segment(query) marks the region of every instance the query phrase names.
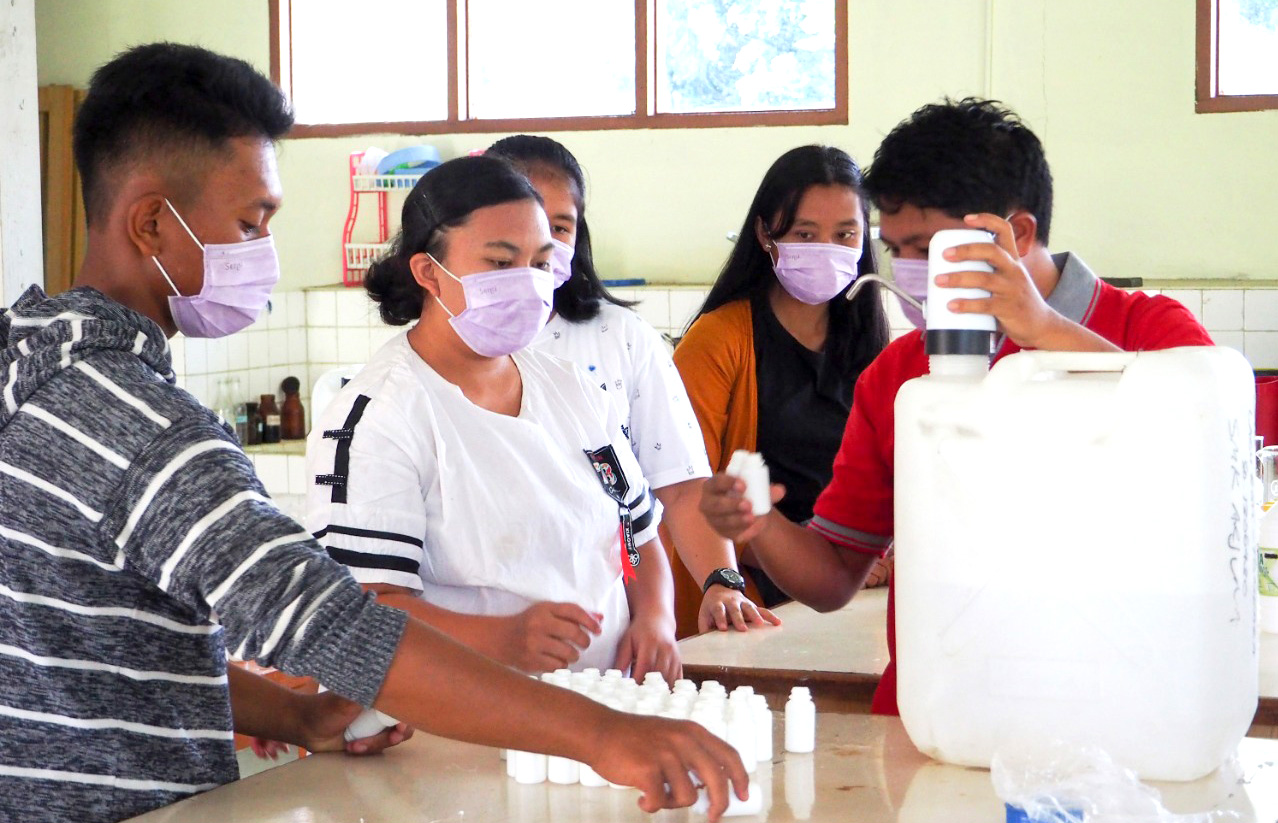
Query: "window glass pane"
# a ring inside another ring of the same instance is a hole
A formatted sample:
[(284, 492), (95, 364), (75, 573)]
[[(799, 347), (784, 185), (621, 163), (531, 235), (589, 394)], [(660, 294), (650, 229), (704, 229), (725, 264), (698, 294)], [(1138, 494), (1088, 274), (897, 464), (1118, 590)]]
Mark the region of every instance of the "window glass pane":
[(1219, 53), (1217, 87), (1219, 95), (1278, 94), (1278, 0), (1219, 0)]
[(657, 35), (656, 95), (657, 111), (673, 113), (830, 109), (835, 108), (835, 0), (657, 0)]
[(297, 122), (307, 124), (443, 120), (447, 117), (447, 39), (446, 0), (364, 0), (349, 4), (334, 4), (309, 0), (295, 0), (291, 3), (292, 93)]
[(557, 0), (553, 3), (536, 3), (525, 0), (467, 0), (469, 43), (468, 61), (470, 117), (479, 119), (633, 114), (635, 107), (635, 28), (633, 0)]

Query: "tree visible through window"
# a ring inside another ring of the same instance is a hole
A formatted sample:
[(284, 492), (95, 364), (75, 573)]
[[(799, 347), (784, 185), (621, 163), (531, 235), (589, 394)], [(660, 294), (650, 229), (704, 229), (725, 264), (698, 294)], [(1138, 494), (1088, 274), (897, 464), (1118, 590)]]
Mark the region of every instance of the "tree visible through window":
[(293, 101), (299, 125), (294, 135), (329, 135), (391, 130), (407, 133), (661, 127), (847, 123), (847, 0), (360, 0), (357, 23), (315, 0), (272, 0), (272, 71)]
[(1198, 111), (1233, 111), (1278, 108), (1278, 0), (1199, 0), (1198, 19)]
[(833, 0), (660, 0), (657, 5), (658, 85), (658, 111), (669, 112), (760, 111), (831, 108), (835, 106), (836, 47), (834, 30), (830, 23), (835, 12)]

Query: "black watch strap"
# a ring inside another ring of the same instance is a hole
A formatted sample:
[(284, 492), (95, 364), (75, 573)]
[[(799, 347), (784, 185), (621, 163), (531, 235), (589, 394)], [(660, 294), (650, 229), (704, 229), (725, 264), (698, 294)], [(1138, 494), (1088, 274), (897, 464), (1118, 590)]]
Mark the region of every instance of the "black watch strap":
[(747, 589), (745, 579), (740, 572), (729, 568), (719, 568), (708, 575), (702, 586), (703, 594), (712, 586), (717, 584), (742, 593)]

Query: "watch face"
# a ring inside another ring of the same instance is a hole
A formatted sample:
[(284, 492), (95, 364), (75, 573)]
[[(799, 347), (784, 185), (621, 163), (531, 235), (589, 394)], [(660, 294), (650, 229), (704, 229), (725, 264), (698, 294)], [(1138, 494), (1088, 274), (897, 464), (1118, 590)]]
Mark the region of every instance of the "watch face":
[(722, 579), (734, 587), (743, 587), (745, 582), (743, 576), (735, 570), (726, 569), (721, 572)]

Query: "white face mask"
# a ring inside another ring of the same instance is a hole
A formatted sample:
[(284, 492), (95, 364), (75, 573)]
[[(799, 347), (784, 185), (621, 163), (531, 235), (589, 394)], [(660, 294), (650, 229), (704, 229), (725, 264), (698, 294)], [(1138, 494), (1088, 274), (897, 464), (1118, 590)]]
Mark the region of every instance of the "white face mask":
[(166, 197), (165, 203), (192, 239), (203, 250), (203, 282), (199, 294), (187, 296), (180, 293), (157, 257), (151, 257), (175, 295), (167, 299), (177, 329), (186, 336), (200, 338), (216, 338), (228, 336), (251, 325), (269, 303), (270, 293), (280, 278), (280, 267), (272, 236), (231, 244), (202, 244)]
[(556, 289), (568, 281), (572, 275), (571, 263), (575, 254), (575, 248), (562, 241), (552, 238), (551, 271), (554, 277)]

